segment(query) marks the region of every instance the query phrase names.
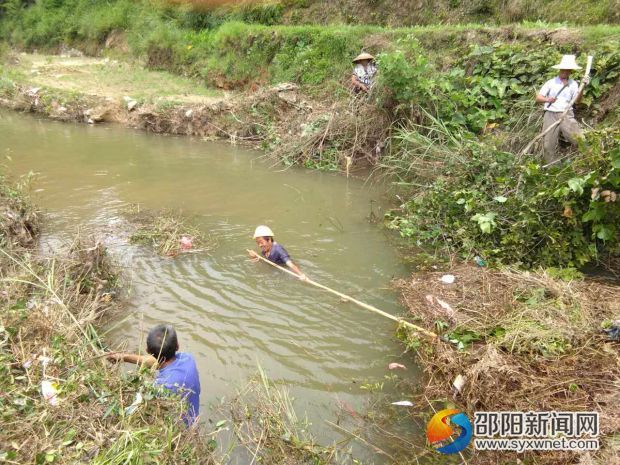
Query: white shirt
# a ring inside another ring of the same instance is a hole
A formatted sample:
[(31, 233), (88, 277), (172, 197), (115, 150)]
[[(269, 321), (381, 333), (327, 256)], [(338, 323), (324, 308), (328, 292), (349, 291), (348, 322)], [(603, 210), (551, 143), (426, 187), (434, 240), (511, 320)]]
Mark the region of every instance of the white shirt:
[(369, 87), (373, 86), (375, 75), (377, 71), (376, 65), (372, 62), (365, 68), (361, 63), (356, 63), (354, 67), (353, 73), (357, 78), (360, 82)]
[(564, 84), (559, 77), (555, 77), (544, 84), (539, 93), (539, 95), (546, 97), (557, 97), (557, 100), (553, 104), (545, 103), (544, 106), (544, 110), (554, 112), (563, 112), (569, 107), (570, 103), (577, 94), (579, 89), (577, 84), (574, 80), (569, 79), (567, 87), (561, 91), (564, 86)]

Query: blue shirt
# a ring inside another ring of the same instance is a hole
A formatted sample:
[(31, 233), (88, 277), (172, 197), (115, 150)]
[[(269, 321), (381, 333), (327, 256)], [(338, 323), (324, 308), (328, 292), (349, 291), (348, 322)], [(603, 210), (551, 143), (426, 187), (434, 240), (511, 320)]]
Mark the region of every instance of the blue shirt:
[(266, 256), (264, 252), (261, 254), (270, 261), (277, 264), (281, 266), (286, 265), (287, 262), (291, 260), (286, 250), (278, 243), (274, 242), (269, 253), (269, 256)]
[(192, 355), (188, 353), (177, 352), (175, 356), (175, 360), (158, 371), (154, 383), (164, 387), (175, 393), (179, 393), (188, 402), (188, 409), (187, 413), (183, 415), (183, 420), (188, 426), (194, 422), (199, 413), (200, 381), (195, 361)]

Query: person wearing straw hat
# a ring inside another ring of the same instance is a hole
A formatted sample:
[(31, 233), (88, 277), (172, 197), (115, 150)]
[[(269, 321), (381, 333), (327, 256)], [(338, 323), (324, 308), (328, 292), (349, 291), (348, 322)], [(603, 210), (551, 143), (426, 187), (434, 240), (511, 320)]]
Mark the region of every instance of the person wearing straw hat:
[[(575, 55), (564, 55), (560, 63), (551, 67), (559, 70), (558, 76), (545, 83), (536, 97), (536, 102), (544, 104), (543, 132), (550, 126), (559, 120), (564, 111), (568, 109), (572, 102), (578, 102), (581, 97), (577, 83), (569, 77), (572, 71), (582, 69), (575, 61)], [(553, 164), (558, 161), (557, 150), (560, 132), (565, 139), (574, 144), (583, 137), (581, 128), (575, 118), (571, 107), (561, 123), (544, 135), (544, 161), (548, 164)], [(590, 79), (586, 76), (586, 85)]]
[[(274, 239), (274, 232), (267, 226), (261, 225), (256, 228), (253, 237), (261, 250), (262, 256), (268, 260), (280, 266), (286, 266), (299, 276), (303, 281), (306, 277), (296, 265), (292, 261), (286, 250), (278, 243)], [(257, 261), (258, 257), (257, 253), (253, 251), (250, 251), (250, 257)]]
[(374, 62), (374, 57), (368, 53), (363, 52), (353, 59), (354, 67), (351, 79), (354, 93), (367, 92), (372, 88), (377, 70), (376, 66)]

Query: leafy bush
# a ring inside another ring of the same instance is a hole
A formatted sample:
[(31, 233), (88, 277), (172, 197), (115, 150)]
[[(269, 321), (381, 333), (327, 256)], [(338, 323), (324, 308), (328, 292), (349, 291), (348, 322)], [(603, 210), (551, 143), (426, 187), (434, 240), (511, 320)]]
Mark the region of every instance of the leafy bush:
[[(389, 225), (421, 245), (447, 245), (463, 253), (482, 255), (500, 262), (521, 264), (527, 267), (538, 265), (579, 266), (596, 259), (600, 251), (618, 252), (618, 204), (600, 196), (600, 192), (615, 192), (618, 187), (618, 132), (594, 131), (580, 157), (561, 169), (544, 170), (534, 161), (523, 160), (513, 154), (540, 129), (532, 101), (536, 91), (553, 72), (550, 66), (569, 50), (550, 46), (533, 47), (517, 44), (474, 45), (446, 71), (439, 71), (426, 59), (425, 52), (414, 37), (399, 41), (397, 50), (380, 55), (382, 101), (402, 122), (391, 141), (391, 151), (382, 159), (382, 166), (397, 177), (400, 185), (413, 187), (400, 212), (388, 217)], [(591, 86), (587, 87), (579, 108), (583, 114), (597, 116), (600, 97), (615, 85), (620, 74), (620, 54), (614, 43), (602, 44), (597, 48)]]
[(413, 239), (421, 245), (442, 246), (446, 244), (459, 250), (464, 256), (479, 255), (499, 263), (515, 264), (527, 267), (541, 266), (579, 266), (595, 260), (602, 252), (616, 254), (620, 252), (620, 169), (620, 129), (609, 129), (590, 132), (579, 156), (563, 167), (545, 170), (533, 160), (521, 160), (515, 155), (495, 150), (488, 145), (473, 141), (466, 142), (467, 163), (449, 160), (441, 175), (424, 190), (402, 205), (400, 212), (391, 214), (388, 218), (390, 227), (398, 229), (402, 236)]
[[(554, 71), (550, 67), (559, 61), (563, 52), (570, 52), (552, 45), (535, 47), (519, 44), (472, 45), (468, 54), (453, 64), (448, 71), (441, 72), (426, 60), (427, 53), (415, 38), (409, 37), (398, 42), (398, 50), (381, 54), (378, 59), (381, 71), (380, 80), (385, 97), (383, 103), (402, 115), (420, 115), (419, 106), (452, 129), (466, 129), (478, 134), (492, 125), (508, 122), (512, 108), (519, 106), (517, 102), (530, 99)], [(587, 87), (581, 106), (587, 109), (593, 106), (595, 100), (614, 85), (620, 74), (620, 55), (616, 43), (602, 45), (597, 51), (596, 66), (592, 75), (592, 84)]]

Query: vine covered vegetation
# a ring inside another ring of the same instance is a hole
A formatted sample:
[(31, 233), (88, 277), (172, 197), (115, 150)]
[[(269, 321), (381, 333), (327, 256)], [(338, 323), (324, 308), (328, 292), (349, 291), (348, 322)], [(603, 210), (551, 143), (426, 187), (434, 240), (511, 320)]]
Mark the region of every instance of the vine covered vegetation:
[[(414, 244), (468, 256), (479, 255), (493, 262), (526, 266), (580, 266), (615, 253), (618, 247), (616, 188), (618, 132), (612, 129), (620, 120), (618, 109), (620, 62), (617, 25), (570, 28), (531, 22), (496, 29), (481, 24), (400, 28), (370, 26), (297, 24), (291, 20), (289, 3), (249, 4), (236, 8), (210, 10), (151, 1), (43, 0), (31, 4), (22, 0), (2, 0), (0, 38), (17, 48), (57, 51), (74, 45), (89, 54), (106, 54), (140, 61), (147, 67), (199, 79), (207, 86), (250, 92), (267, 85), (293, 81), (313, 103), (313, 111), (305, 119), (285, 117), (274, 103), (253, 103), (245, 118), (256, 122), (253, 136), (285, 163), (327, 170), (348, 170), (348, 162), (376, 164), (393, 182), (402, 204), (389, 214), (386, 223)], [(588, 131), (587, 143), (577, 148), (564, 147), (565, 164), (544, 170), (536, 146), (531, 154), (518, 154), (540, 130), (543, 114), (533, 101), (537, 89), (554, 74), (550, 67), (564, 54), (577, 54), (582, 63), (587, 54), (595, 57), (592, 79), (576, 112)], [(368, 99), (351, 105), (347, 84), (352, 58), (363, 49), (378, 56), (379, 82)], [(4, 74), (1, 87), (14, 88)]]

